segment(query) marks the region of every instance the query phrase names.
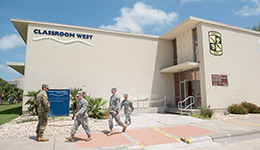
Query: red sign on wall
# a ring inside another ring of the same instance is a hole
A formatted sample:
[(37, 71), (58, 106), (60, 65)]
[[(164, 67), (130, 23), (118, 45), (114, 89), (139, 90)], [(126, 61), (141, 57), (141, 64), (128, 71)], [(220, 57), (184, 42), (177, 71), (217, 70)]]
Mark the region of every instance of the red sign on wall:
[(212, 85), (215, 86), (228, 86), (228, 76), (227, 75), (213, 74), (212, 75)]

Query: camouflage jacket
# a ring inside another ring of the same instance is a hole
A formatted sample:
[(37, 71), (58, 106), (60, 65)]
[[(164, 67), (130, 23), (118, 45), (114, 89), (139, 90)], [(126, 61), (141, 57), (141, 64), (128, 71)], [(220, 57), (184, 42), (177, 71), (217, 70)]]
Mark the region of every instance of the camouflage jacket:
[(117, 95), (113, 95), (110, 97), (109, 106), (109, 112), (114, 112), (114, 111), (118, 113), (118, 112), (120, 108), (120, 97)]
[(87, 100), (83, 98), (82, 99), (77, 101), (77, 107), (73, 116), (76, 114), (80, 117), (88, 117), (88, 107), (89, 105)]
[(43, 90), (42, 90), (37, 94), (37, 98), (36, 103), (38, 107), (37, 112), (38, 110), (38, 113), (44, 112), (48, 112), (49, 108), (48, 102), (48, 98), (47, 93)]
[(134, 110), (133, 103), (128, 99), (124, 99), (121, 104), (120, 110), (121, 109), (123, 108), (121, 107), (124, 107), (124, 111), (125, 115), (127, 112), (128, 114), (132, 112)]

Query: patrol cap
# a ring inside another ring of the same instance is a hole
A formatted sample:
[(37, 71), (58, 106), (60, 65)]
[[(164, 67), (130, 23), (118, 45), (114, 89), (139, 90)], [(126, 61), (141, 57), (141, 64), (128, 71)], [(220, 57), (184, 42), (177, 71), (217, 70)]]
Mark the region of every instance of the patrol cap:
[(42, 84), (42, 88), (48, 88), (49, 90), (49, 85), (45, 84)]
[(125, 97), (129, 95), (127, 93), (126, 94), (125, 92), (123, 96)]
[(78, 91), (76, 95), (77, 96), (82, 95), (82, 91)]
[(116, 90), (118, 89), (116, 88), (111, 88), (111, 91)]

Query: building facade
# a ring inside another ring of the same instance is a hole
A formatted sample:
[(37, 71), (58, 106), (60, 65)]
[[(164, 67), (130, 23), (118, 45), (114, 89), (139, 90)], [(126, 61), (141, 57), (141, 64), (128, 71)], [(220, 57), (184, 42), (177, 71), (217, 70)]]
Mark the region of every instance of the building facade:
[(24, 84), (24, 78), (22, 77), (18, 78), (15, 78), (8, 82), (10, 85), (23, 90)]
[[(7, 65), (13, 68), (24, 75), (24, 95), (29, 91), (35, 91), (40, 89), (42, 83), (48, 83), (52, 89), (67, 89), (77, 87), (81, 88), (93, 97), (101, 97), (105, 99), (109, 99), (111, 87), (118, 87), (118, 94), (122, 97), (123, 93), (127, 92), (130, 97), (148, 97), (147, 101), (144, 101), (144, 107), (151, 107), (151, 95), (166, 95), (166, 107), (177, 107), (178, 102), (190, 96), (194, 98), (195, 106), (205, 106), (214, 109), (226, 108), (233, 103), (237, 103), (245, 101), (260, 105), (257, 95), (260, 89), (259, 84), (260, 68), (256, 66), (260, 65), (260, 32), (254, 31), (194, 17), (190, 17), (185, 20), (162, 35), (158, 36), (122, 32), (68, 25), (16, 19), (10, 19), (27, 45), (26, 50), (26, 58), (24, 63), (17, 63), (7, 62)], [(23, 106), (23, 111), (27, 110), (27, 106)], [(24, 97), (24, 104), (26, 101), (26, 97)]]

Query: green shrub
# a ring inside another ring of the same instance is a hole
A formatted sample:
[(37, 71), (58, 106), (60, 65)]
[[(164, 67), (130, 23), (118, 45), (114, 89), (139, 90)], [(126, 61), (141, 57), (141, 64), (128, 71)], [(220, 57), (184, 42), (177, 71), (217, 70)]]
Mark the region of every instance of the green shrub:
[(242, 104), (238, 105), (240, 104), (232, 104), (232, 105), (228, 107), (227, 111), (232, 114), (248, 114), (248, 110), (244, 108)]
[(15, 98), (13, 101), (13, 104), (17, 104), (18, 102)]
[(246, 102), (247, 101), (241, 103), (241, 104), (246, 110), (247, 108), (248, 113), (260, 113), (259, 108), (257, 107), (258, 106), (252, 103)]
[(28, 110), (30, 112), (35, 115), (38, 115), (36, 102), (37, 96), (37, 94), (42, 90), (37, 90), (39, 91), (28, 91), (28, 92), (25, 96), (29, 97), (28, 101), (24, 104), (27, 105), (29, 105)]
[(213, 111), (209, 109), (208, 109), (205, 107), (201, 107), (200, 110), (200, 115), (206, 118), (211, 118), (213, 114)]
[(93, 98), (90, 96), (86, 96), (86, 97), (84, 96), (86, 100), (87, 100), (89, 104), (88, 113), (89, 117), (95, 118), (97, 119), (101, 119), (102, 117), (102, 115), (106, 114), (106, 111), (101, 108), (103, 106), (108, 102), (106, 101), (105, 101), (101, 98)]
[[(78, 91), (82, 91), (82, 88), (70, 88), (70, 99), (72, 102), (71, 107), (70, 105), (69, 109), (73, 115), (74, 111), (75, 112), (77, 104), (77, 96), (76, 95)], [(83, 91), (83, 95), (86, 95), (86, 92)]]

